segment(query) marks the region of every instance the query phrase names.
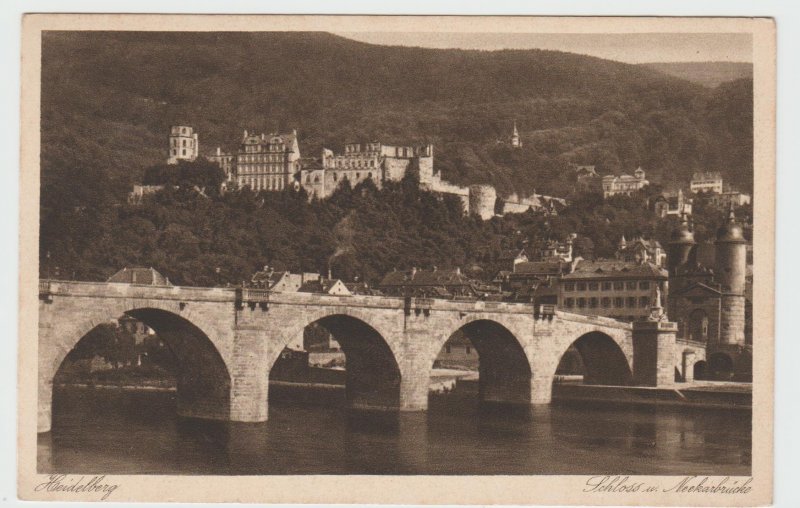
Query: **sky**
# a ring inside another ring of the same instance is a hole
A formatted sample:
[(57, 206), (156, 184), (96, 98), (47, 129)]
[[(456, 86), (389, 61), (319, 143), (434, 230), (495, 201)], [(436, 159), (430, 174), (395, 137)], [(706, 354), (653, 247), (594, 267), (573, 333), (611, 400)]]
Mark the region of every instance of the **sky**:
[(752, 62), (752, 35), (744, 33), (704, 33), (678, 34), (672, 33), (596, 34), (489, 33), (380, 32), (341, 32), (336, 35), (372, 44), (489, 50), (508, 49), (544, 49), (571, 52), (630, 63), (671, 62), (704, 62), (709, 61)]

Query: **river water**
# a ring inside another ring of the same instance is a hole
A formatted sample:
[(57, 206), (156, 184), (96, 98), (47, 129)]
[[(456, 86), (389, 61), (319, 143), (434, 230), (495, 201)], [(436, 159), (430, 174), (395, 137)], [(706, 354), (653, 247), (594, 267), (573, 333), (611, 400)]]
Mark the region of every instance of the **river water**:
[(210, 422), (177, 418), (174, 392), (123, 392), (115, 390), (64, 388), (56, 390), (52, 431), (38, 437), (38, 468), (41, 473), (172, 474), (257, 475), (275, 474), (563, 474), (750, 475), (751, 465), (751, 413), (747, 411), (692, 411), (553, 404), (515, 412), (481, 410), (472, 397), (456, 394), (432, 397), (428, 412), (359, 414), (342, 408), (271, 401), (268, 422), (257, 424)]

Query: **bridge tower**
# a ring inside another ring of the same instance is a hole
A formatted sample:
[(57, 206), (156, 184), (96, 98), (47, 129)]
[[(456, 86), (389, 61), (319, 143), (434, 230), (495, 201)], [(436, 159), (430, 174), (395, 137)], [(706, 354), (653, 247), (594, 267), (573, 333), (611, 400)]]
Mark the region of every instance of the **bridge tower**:
[(743, 235), (743, 229), (736, 221), (733, 205), (731, 205), (727, 222), (718, 229), (715, 245), (715, 280), (721, 285), (722, 298), (720, 322), (720, 344), (745, 346), (745, 288), (746, 266), (746, 241)]

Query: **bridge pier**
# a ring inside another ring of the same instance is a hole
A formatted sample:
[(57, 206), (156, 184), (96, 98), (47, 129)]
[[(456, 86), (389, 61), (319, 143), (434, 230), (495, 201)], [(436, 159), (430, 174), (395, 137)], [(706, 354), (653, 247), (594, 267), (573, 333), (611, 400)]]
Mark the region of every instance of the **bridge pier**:
[(665, 321), (638, 321), (633, 323), (633, 364), (634, 384), (638, 386), (661, 387), (673, 386), (675, 382), (675, 359), (677, 323)]
[(233, 363), (231, 367), (231, 377), (230, 420), (238, 422), (265, 422), (268, 418), (269, 371), (278, 354), (270, 354), (264, 339), (263, 330), (256, 327), (240, 327), (235, 330), (233, 354)]

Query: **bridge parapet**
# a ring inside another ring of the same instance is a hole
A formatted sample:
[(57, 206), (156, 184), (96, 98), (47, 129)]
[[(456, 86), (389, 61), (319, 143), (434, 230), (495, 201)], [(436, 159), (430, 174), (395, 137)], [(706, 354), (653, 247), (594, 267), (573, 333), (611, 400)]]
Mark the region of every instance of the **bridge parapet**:
[(70, 281), (48, 280), (40, 280), (39, 285), (40, 294), (46, 293), (53, 296), (66, 296), (116, 298), (134, 298), (197, 301), (234, 301), (236, 291), (232, 288), (214, 288), (142, 285), (121, 283)]

